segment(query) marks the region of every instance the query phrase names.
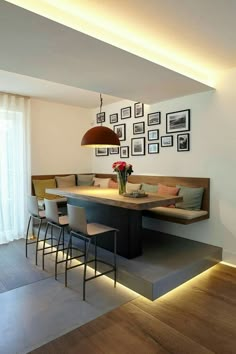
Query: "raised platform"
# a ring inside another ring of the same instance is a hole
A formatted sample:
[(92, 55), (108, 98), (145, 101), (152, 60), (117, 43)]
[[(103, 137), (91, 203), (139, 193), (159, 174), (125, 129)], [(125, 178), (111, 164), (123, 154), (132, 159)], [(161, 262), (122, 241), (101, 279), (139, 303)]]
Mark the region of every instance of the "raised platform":
[[(187, 281), (216, 264), (222, 260), (222, 248), (190, 240), (178, 237), (156, 232), (149, 230), (143, 230), (143, 255), (131, 260), (118, 256), (118, 282), (124, 285), (151, 300), (154, 300)], [(104, 256), (109, 252), (101, 250)]]

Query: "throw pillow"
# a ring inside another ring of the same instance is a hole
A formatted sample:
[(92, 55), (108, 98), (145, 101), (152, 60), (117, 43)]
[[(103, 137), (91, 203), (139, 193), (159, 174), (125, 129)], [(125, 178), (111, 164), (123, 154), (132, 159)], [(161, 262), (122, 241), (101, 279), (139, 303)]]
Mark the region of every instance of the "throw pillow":
[[(163, 195), (171, 195), (175, 196), (178, 195), (179, 191), (179, 188), (175, 187), (167, 186), (162, 184), (158, 184), (158, 194)], [(166, 207), (175, 208), (175, 204), (171, 204)]]
[(75, 175), (69, 175), (67, 176), (55, 176), (56, 184), (58, 188), (71, 187), (75, 186), (76, 185), (75, 180)]
[(142, 182), (141, 188), (144, 192), (155, 193), (159, 192), (158, 191), (158, 185), (154, 185), (143, 183)]
[(118, 189), (118, 183), (114, 181), (111, 179), (110, 180), (108, 184), (108, 188)]
[(94, 186), (96, 186), (100, 185), (101, 188), (108, 188), (109, 183), (110, 179), (111, 178), (98, 178), (94, 177), (93, 180), (94, 182)]
[(36, 198), (42, 199), (46, 198), (47, 199), (56, 199), (61, 198), (61, 196), (49, 194), (44, 191), (48, 188), (56, 188), (56, 183), (55, 179), (48, 179), (46, 180), (33, 180), (33, 182), (35, 194), (38, 197)]
[(179, 185), (176, 186), (179, 188), (180, 188), (179, 196), (182, 196), (183, 198), (183, 202), (177, 203), (176, 202), (176, 207), (183, 209), (192, 210), (200, 210), (201, 208), (202, 200), (204, 189), (205, 188), (201, 187), (192, 188)]
[(91, 186), (94, 184), (93, 177), (94, 179), (94, 174), (77, 174), (77, 185), (80, 186)]

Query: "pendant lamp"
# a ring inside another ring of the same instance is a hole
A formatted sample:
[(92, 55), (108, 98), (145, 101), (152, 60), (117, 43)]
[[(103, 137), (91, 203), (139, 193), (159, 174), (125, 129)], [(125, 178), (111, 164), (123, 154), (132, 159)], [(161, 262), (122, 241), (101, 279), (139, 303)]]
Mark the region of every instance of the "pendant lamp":
[[(90, 129), (85, 133), (83, 137), (81, 142), (81, 146), (90, 147), (107, 147), (120, 146), (120, 141), (118, 135), (111, 129), (107, 127), (105, 127), (101, 125), (102, 126), (97, 126)], [(101, 112), (103, 99), (102, 101), (102, 96), (100, 93), (100, 114)]]

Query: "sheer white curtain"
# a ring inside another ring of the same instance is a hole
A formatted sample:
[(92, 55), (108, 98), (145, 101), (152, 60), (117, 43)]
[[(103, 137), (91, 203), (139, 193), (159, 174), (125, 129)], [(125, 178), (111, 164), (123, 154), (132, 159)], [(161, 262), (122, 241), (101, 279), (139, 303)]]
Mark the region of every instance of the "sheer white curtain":
[(25, 228), (27, 217), (27, 206), (26, 201), (30, 186), (30, 168), (29, 164), (30, 158), (29, 129), (29, 117), (30, 103), (28, 98), (0, 93), (0, 244), (24, 237)]

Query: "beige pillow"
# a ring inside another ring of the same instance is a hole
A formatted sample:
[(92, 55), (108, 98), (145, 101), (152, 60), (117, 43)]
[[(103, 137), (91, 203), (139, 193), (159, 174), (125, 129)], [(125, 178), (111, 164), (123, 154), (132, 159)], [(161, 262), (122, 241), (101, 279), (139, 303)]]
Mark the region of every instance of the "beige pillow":
[(136, 184), (128, 182), (127, 181), (126, 188), (126, 193), (132, 193), (134, 191), (140, 190), (141, 186), (141, 184)]
[(75, 180), (75, 175), (69, 175), (67, 176), (55, 176), (56, 182), (58, 188), (68, 187), (72, 187), (76, 185)]
[(94, 177), (93, 179), (94, 183), (94, 186), (100, 186), (102, 188), (109, 188), (109, 186), (110, 178), (98, 178)]

